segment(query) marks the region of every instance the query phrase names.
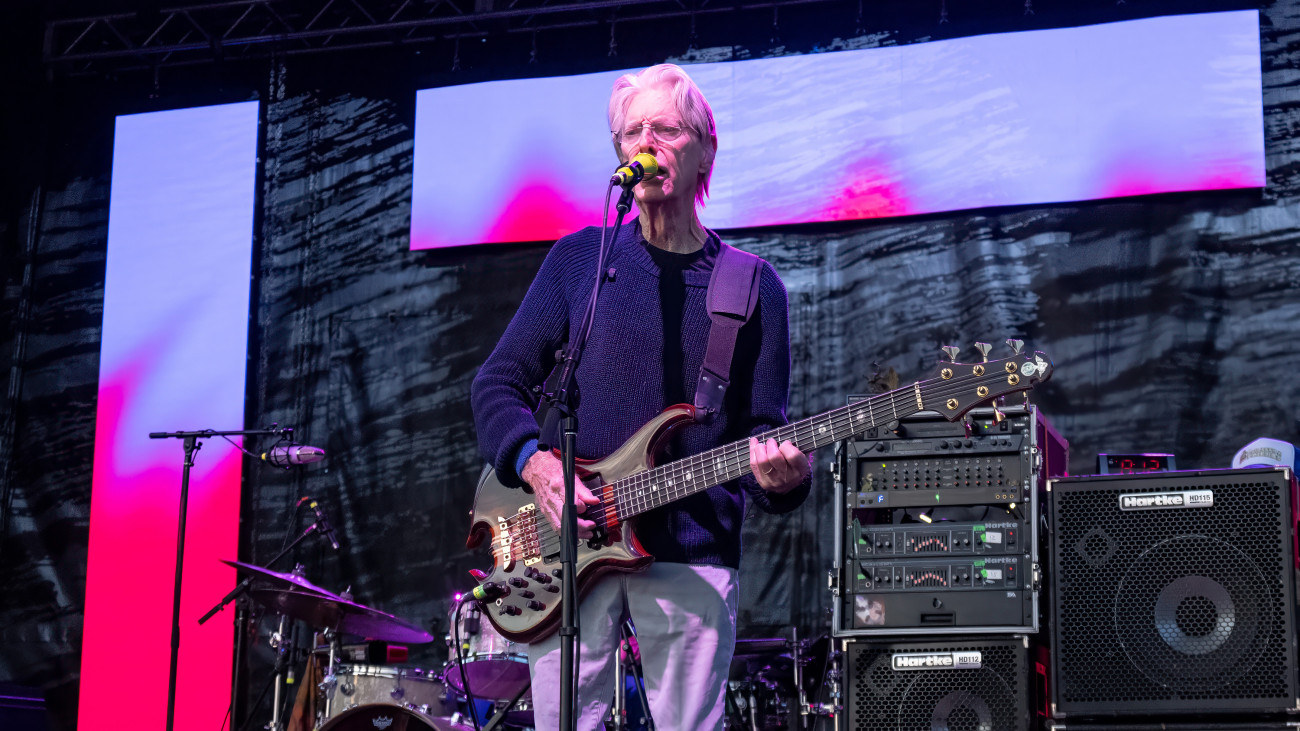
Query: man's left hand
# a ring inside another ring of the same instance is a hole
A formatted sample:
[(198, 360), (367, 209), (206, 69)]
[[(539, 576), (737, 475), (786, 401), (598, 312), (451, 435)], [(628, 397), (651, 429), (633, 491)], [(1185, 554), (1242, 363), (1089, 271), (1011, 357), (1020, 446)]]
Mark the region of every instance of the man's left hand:
[(767, 491), (779, 494), (787, 493), (800, 485), (810, 472), (810, 457), (788, 441), (778, 444), (772, 438), (763, 443), (751, 436), (749, 445), (750, 467), (760, 487)]

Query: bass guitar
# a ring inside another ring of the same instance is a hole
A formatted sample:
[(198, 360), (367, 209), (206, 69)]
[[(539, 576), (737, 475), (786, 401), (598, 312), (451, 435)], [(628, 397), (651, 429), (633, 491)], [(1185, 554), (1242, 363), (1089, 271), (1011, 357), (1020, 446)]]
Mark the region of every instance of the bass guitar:
[[(529, 490), (507, 487), (488, 469), (478, 484), (467, 547), (474, 548), (488, 539), (494, 561), (491, 572), (473, 571), (479, 583), (498, 582), (510, 591), (482, 612), (505, 638), (526, 643), (543, 639), (559, 626), (563, 581), (577, 580), (579, 594), (603, 573), (640, 571), (654, 560), (641, 546), (633, 531), (637, 515), (750, 473), (748, 438), (660, 466), (655, 464), (656, 448), (674, 428), (695, 421), (694, 406), (680, 403), (666, 409), (642, 427), (610, 456), (599, 460), (577, 460), (577, 475), (601, 502), (588, 508), (582, 517), (595, 521), (598, 539), (578, 543), (576, 578), (560, 575), (560, 533), (536, 507)], [(954, 422), (975, 406), (1012, 393), (1026, 391), (1049, 379), (1054, 366), (1044, 353), (1019, 354), (1019, 341), (1008, 341), (1018, 354), (1001, 360), (987, 360), (988, 345), (977, 343), (986, 360), (980, 363), (955, 363), (956, 348), (946, 349), (953, 362), (941, 362), (931, 378), (756, 435), (759, 440), (788, 441), (806, 453), (921, 411), (935, 411)]]

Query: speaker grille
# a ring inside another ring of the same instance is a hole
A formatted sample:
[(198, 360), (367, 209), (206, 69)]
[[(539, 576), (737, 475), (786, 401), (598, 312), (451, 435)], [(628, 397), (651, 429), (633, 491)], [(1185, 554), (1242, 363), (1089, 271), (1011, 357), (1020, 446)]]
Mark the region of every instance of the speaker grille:
[[(1251, 708), (1277, 710), (1295, 706), (1293, 611), (1286, 599), (1293, 590), (1294, 561), (1291, 549), (1289, 483), (1280, 472), (1221, 472), (1153, 477), (1057, 481), (1053, 486), (1052, 505), (1054, 515), (1052, 590), (1055, 619), (1053, 623), (1058, 713), (1179, 711), (1186, 712)], [(1120, 495), (1212, 489), (1214, 507), (1120, 511)]]
[[(848, 702), (847, 727), (856, 731), (1021, 731), (1028, 729), (1027, 652), (1020, 640), (1003, 638), (989, 641), (965, 639), (951, 642), (889, 643), (854, 641), (847, 644)], [(896, 653), (943, 653), (971, 651), (981, 652), (982, 666), (977, 669), (894, 670), (891, 662)]]

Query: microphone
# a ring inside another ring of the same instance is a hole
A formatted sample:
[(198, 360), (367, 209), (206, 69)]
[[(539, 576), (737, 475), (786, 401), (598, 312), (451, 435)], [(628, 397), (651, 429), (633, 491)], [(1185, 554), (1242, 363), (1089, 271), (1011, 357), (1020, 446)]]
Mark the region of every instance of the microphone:
[(497, 582), (489, 582), (474, 588), (471, 594), (466, 596), (482, 601), (491, 601), (509, 594), (510, 590), (507, 585)]
[(317, 530), (327, 538), (330, 542), (332, 547), (335, 551), (339, 551), (339, 545), (333, 528), (329, 523), (325, 513), (316, 501), (312, 499), (309, 504), (315, 513), (316, 519)]
[(638, 153), (629, 162), (619, 167), (611, 178), (611, 183), (627, 187), (634, 185), (645, 177), (657, 175), (660, 169), (654, 156), (648, 153)]
[(269, 452), (262, 453), (260, 456), (263, 461), (267, 461), (278, 466), (286, 467), (290, 465), (301, 465), (321, 461), (325, 456), (324, 450), (316, 447), (297, 444), (287, 444), (273, 447)]

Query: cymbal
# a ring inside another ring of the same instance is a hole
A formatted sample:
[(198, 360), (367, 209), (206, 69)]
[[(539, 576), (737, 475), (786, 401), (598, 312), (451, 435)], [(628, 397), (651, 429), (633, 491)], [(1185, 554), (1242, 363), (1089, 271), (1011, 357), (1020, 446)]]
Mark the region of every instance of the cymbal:
[[(775, 638), (737, 639), (729, 676), (733, 680), (761, 681), (783, 685), (792, 685), (794, 676), (794, 664), (791, 639)], [(807, 665), (808, 658), (801, 658), (801, 664)], [(805, 647), (807, 643), (801, 642), (801, 648)]]
[(289, 589), (252, 589), (250, 594), (254, 600), (269, 608), (307, 622), (312, 627), (333, 629), (339, 632), (358, 635), (378, 640), (416, 644), (433, 641), (433, 636), (406, 620), (331, 594), (327, 596)]
[(221, 561), (237, 569), (253, 573), (257, 578), (273, 582), (280, 582), (280, 588), (298, 589), (326, 596), (338, 598), (334, 593), (316, 585), (304, 578), (295, 574), (280, 573), (256, 565), (228, 560)]

